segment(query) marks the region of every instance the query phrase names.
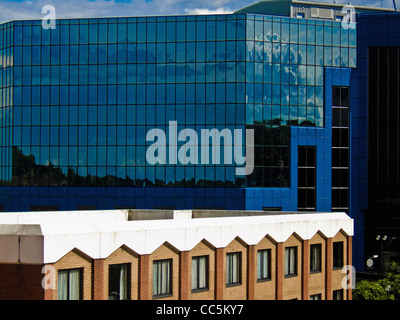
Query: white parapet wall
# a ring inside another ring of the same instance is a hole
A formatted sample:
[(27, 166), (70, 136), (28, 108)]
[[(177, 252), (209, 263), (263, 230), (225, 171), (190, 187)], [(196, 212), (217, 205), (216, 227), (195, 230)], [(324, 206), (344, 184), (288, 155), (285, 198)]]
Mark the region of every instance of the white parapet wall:
[[(344, 213), (261, 213), (250, 215), (244, 210), (242, 216), (237, 210), (230, 216), (227, 211), (221, 216), (210, 218), (192, 218), (192, 210), (174, 211), (171, 218), (148, 220), (129, 220), (129, 210), (99, 211), (41, 212), (13, 213), (0, 213), (0, 263), (54, 263), (75, 247), (94, 259), (106, 258), (123, 244), (139, 254), (150, 254), (163, 244), (167, 242), (181, 251), (189, 251), (204, 239), (217, 248), (225, 247), (234, 239), (238, 237), (249, 245), (256, 245), (263, 237), (268, 236), (278, 242), (284, 242), (294, 233), (304, 240), (311, 239), (318, 231), (327, 237), (333, 237), (341, 230), (349, 236), (353, 236), (353, 220)], [(152, 210), (147, 210), (148, 215)]]

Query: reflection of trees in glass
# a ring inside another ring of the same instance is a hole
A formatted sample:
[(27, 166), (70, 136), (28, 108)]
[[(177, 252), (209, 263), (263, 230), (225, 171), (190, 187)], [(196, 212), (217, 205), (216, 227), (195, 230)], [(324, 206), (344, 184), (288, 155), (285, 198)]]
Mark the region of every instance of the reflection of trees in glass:
[[(255, 125), (253, 126), (247, 126), (247, 129), (254, 129), (255, 144), (254, 155), (254, 163), (255, 167), (253, 173), (246, 177), (246, 186), (257, 187), (290, 187), (290, 127), (286, 126)], [(274, 122), (275, 125), (280, 123)]]
[(298, 125), (303, 126), (315, 127), (315, 123), (309, 120), (305, 120), (303, 121)]
[[(300, 123), (299, 123), (297, 119), (293, 120), (287, 120), (286, 123), (289, 126), (295, 126), (310, 127), (314, 127), (316, 126), (315, 123), (310, 120), (305, 120)], [(254, 121), (254, 124), (265, 124), (269, 126), (281, 126), (282, 124), (282, 119), (278, 118), (275, 118), (275, 119), (260, 121)]]
[(124, 179), (110, 175), (103, 177), (99, 177), (91, 175), (83, 176), (78, 175), (74, 169), (70, 167), (68, 167), (66, 175), (62, 169), (51, 164), (45, 165), (37, 164), (33, 155), (24, 155), (18, 147), (13, 146), (12, 153), (12, 185), (15, 186), (108, 186), (133, 185), (133, 181), (128, 177)]
[(61, 167), (54, 166), (51, 163), (47, 165), (37, 164), (34, 155), (24, 155), (17, 146), (13, 146), (12, 153), (12, 186), (69, 186), (82, 187), (86, 186), (111, 187), (236, 187), (244, 187), (244, 179), (241, 177), (236, 177), (236, 181), (229, 181), (200, 179), (197, 181), (193, 178), (187, 180), (184, 178), (178, 181), (169, 181), (167, 184), (164, 180), (156, 179), (152, 181), (147, 178), (141, 179), (132, 179), (127, 175), (123, 178), (112, 175), (108, 175), (101, 177), (89, 174), (85, 176), (78, 175), (76, 172), (77, 167), (68, 167), (65, 174)]
[(35, 159), (34, 155), (24, 155), (18, 147), (14, 146), (12, 148), (12, 186), (38, 186), (43, 184), (51, 186), (52, 185), (59, 185), (59, 181), (65, 181), (66, 179), (60, 168), (55, 167), (50, 164), (49, 166), (41, 165), (37, 165)]
[[(290, 126), (268, 126), (261, 124), (247, 127), (255, 129), (255, 171), (249, 176), (244, 177), (234, 175), (234, 166), (218, 167), (203, 166), (207, 171), (200, 170), (200, 175), (194, 173), (194, 167), (188, 174), (188, 168), (179, 165), (163, 168), (164, 173), (156, 177), (152, 169), (156, 170), (155, 166), (147, 167), (143, 166), (131, 167), (118, 167), (122, 171), (118, 175), (106, 174), (106, 167), (94, 167), (56, 166), (50, 163), (46, 164), (38, 164), (34, 155), (25, 155), (19, 147), (13, 145), (12, 152), (12, 186), (67, 186), (82, 187), (86, 186), (111, 187), (208, 187), (212, 188), (225, 187), (243, 187), (247, 186), (258, 187), (288, 187), (290, 183), (289, 167), (290, 163)], [(80, 169), (86, 172), (90, 167), (89, 174), (78, 174)], [(99, 175), (99, 169), (103, 169), (103, 173)], [(111, 165), (108, 169), (116, 169)], [(134, 170), (129, 174), (129, 168)], [(145, 176), (144, 172), (151, 175)], [(207, 176), (203, 172), (208, 172)]]

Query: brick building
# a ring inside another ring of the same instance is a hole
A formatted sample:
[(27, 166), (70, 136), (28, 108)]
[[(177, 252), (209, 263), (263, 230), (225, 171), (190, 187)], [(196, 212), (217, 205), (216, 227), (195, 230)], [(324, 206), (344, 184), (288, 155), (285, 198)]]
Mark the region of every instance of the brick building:
[(198, 300), (219, 299), (260, 299), (269, 300), (304, 299), (351, 299), (351, 290), (341, 284), (345, 276), (342, 267), (352, 263), (352, 248), (353, 220), (343, 213), (312, 213), (304, 214), (288, 213), (221, 211), (114, 210), (102, 211), (3, 213), (0, 217), (0, 299), (43, 299), (47, 300), (68, 299), (102, 300), (107, 299), (194, 299)]

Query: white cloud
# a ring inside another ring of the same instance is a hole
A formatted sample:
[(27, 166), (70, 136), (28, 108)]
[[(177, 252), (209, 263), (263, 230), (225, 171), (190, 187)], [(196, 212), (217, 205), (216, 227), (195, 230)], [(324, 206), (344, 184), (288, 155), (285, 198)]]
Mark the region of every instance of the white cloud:
[[(12, 20), (33, 19), (41, 19), (46, 15), (41, 13), (42, 6), (50, 4), (56, 8), (56, 18), (106, 17), (152, 15), (196, 14), (215, 14), (230, 13), (238, 9), (256, 2), (259, 0), (146, 0), (129, 0), (116, 2), (116, 0), (17, 0), (0, 0), (0, 23)], [(382, 2), (383, 7), (393, 7), (393, 0), (353, 0), (352, 3), (356, 5), (372, 5), (380, 7)], [(347, 4), (349, 0), (338, 0), (338, 3)], [(333, 2), (333, 0), (321, 0), (324, 2)], [(400, 8), (400, 0), (397, 0), (398, 6)]]
[(15, 0), (0, 0), (0, 23), (12, 20), (37, 19), (43, 18), (46, 15), (41, 13), (42, 7), (49, 4), (54, 6), (56, 10), (56, 18), (63, 18), (105, 17), (129, 16), (154, 15), (193, 14), (209, 14), (230, 13), (240, 8), (256, 1), (257, 0), (146, 0), (131, 0), (115, 2), (116, 0), (27, 0), (13, 1)]
[(228, 14), (233, 12), (234, 11), (224, 8), (220, 8), (213, 10), (212, 10), (205, 8), (196, 8), (194, 9), (187, 9), (184, 11), (188, 14), (193, 15), (198, 15), (217, 14)]
[(135, 0), (131, 2), (115, 2), (115, 0), (97, 0), (93, 1), (83, 0), (71, 0), (67, 1), (61, 0), (40, 0), (16, 2), (7, 0), (9, 1), (0, 1), (0, 22), (10, 21), (11, 20), (34, 19), (41, 19), (46, 15), (41, 13), (42, 7), (49, 4), (54, 6), (56, 10), (56, 18), (73, 18), (96, 17), (129, 16), (135, 16), (139, 15), (150, 14), (151, 3), (148, 3), (144, 0)]

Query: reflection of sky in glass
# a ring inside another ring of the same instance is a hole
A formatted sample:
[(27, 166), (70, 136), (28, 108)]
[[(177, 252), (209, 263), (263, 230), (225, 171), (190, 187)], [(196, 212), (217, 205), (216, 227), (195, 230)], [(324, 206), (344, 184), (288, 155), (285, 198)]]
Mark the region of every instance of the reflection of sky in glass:
[[(296, 105), (300, 108), (304, 106), (317, 108), (313, 111), (309, 110), (303, 118), (303, 112), (299, 113), (299, 120), (288, 123), (286, 113), (281, 114), (280, 118), (285, 124), (300, 125), (323, 126), (323, 118), (321, 114), (324, 101), (323, 86), (324, 66), (351, 67), (356, 67), (356, 31), (352, 29), (345, 29), (337, 22), (330, 22), (273, 17), (251, 16), (255, 18), (254, 22), (250, 17), (247, 21), (247, 60), (254, 61), (254, 70), (251, 66), (246, 68), (247, 78), (246, 102), (251, 103), (257, 103), (257, 93), (254, 86), (248, 82), (259, 82), (261, 78), (260, 69), (264, 72), (263, 80), (264, 86), (270, 87), (267, 83), (273, 83), (272, 90), (264, 89), (263, 103), (270, 103), (284, 105)], [(258, 65), (264, 64), (263, 69)], [(289, 90), (288, 84), (293, 85)], [(270, 93), (271, 97), (265, 96)]]
[[(65, 20), (53, 31), (43, 31), (39, 23), (31, 27), (28, 22), (16, 22), (12, 29), (10, 24), (1, 25), (0, 73), (2, 89), (0, 99), (2, 106), (9, 106), (13, 100), (12, 139), (25, 156), (33, 155), (36, 165), (59, 167), (65, 176), (76, 174), (94, 177), (129, 177), (134, 180), (147, 178), (154, 183), (160, 179), (167, 183), (192, 178), (200, 184), (203, 178), (222, 177), (235, 184), (234, 166), (215, 169), (185, 167), (153, 168), (146, 165), (146, 132), (155, 126), (165, 129), (168, 121), (177, 120), (180, 125), (198, 130), (205, 126), (235, 129), (244, 124), (323, 126), (324, 91), (323, 93), (323, 66), (356, 66), (356, 34), (353, 30), (343, 31), (338, 23), (254, 16), (231, 16), (136, 18), (117, 20)], [(10, 144), (11, 109), (3, 108), (1, 114), (3, 143)], [(266, 165), (261, 160), (258, 164), (263, 174), (274, 180), (270, 175), (276, 163)], [(1, 178), (10, 179), (11, 163), (2, 161)], [(12, 30), (14, 34), (14, 57), (11, 54), (9, 38)], [(3, 159), (11, 159), (11, 150), (2, 147)], [(280, 154), (280, 150), (271, 144), (271, 148)]]

